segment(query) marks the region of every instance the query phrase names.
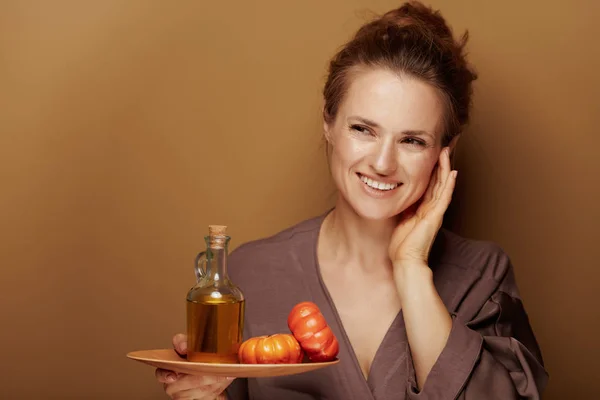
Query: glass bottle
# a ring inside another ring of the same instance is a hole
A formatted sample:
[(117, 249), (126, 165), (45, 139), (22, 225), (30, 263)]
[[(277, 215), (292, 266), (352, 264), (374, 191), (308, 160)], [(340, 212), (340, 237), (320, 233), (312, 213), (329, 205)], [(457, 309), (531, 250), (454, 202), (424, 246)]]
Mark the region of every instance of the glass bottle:
[(195, 269), (197, 282), (188, 292), (186, 301), (187, 305), (187, 322), (188, 346), (187, 359), (190, 361), (212, 363), (238, 363), (237, 353), (242, 341), (245, 306), (245, 301), (242, 291), (230, 281), (227, 272), (227, 266), (228, 248), (230, 237), (226, 235), (226, 226), (216, 225), (209, 225), (209, 235), (205, 237), (206, 250), (197, 255)]

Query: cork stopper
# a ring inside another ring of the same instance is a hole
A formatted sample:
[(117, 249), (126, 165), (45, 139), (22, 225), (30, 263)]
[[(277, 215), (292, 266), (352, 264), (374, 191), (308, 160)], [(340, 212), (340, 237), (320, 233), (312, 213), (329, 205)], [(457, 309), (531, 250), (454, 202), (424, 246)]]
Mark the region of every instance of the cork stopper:
[(227, 226), (221, 225), (209, 225), (209, 247), (216, 249), (223, 249), (225, 245), (226, 237), (226, 232)]
[(221, 225), (209, 225), (209, 236), (213, 236), (226, 235), (226, 232), (227, 226)]

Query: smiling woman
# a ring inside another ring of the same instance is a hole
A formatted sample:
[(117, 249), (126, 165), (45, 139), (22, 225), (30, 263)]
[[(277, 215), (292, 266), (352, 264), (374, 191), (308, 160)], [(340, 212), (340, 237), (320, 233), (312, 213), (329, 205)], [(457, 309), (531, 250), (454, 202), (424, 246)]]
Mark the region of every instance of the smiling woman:
[[(465, 239), (441, 228), (442, 218), (451, 200), (457, 175), (450, 167), (450, 154), (469, 119), (472, 82), (476, 77), (463, 55), (466, 38), (456, 41), (441, 15), (420, 3), (411, 1), (365, 25), (332, 59), (324, 92), (323, 132), (330, 147), (330, 169), (339, 194), (335, 207), (319, 216), (297, 224), (273, 236), (241, 245), (230, 255), (229, 269), (232, 280), (238, 282), (246, 297), (245, 338), (286, 331), (287, 310), (303, 300), (317, 304), (335, 336), (339, 338), (339, 365), (299, 376), (224, 381), (180, 375), (158, 370), (156, 375), (172, 398), (208, 399), (226, 388), (229, 399), (278, 399), (295, 400), (319, 398), (357, 400), (437, 399), (540, 398), (547, 380), (541, 353), (528, 321), (508, 256), (496, 244)], [(176, 336), (173, 343), (178, 352), (185, 354), (185, 335)]]

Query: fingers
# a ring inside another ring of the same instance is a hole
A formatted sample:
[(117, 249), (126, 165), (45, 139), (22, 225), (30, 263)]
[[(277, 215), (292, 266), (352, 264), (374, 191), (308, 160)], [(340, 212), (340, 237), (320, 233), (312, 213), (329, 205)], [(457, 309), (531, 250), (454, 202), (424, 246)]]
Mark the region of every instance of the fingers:
[(438, 180), (436, 189), (434, 197), (437, 201), (441, 196), (444, 191), (447, 182), (451, 171), (450, 156), (449, 157), (450, 151), (448, 147), (445, 147), (440, 154), (440, 157), (438, 165)]
[(443, 215), (446, 211), (451, 201), (455, 186), (457, 171), (451, 171), (450, 152), (449, 148), (444, 148), (440, 154), (440, 159), (437, 168), (437, 179), (432, 200), (435, 217), (436, 219), (443, 218)]
[(183, 400), (214, 400), (223, 398), (226, 399), (226, 397), (219, 397), (220, 394), (224, 392), (231, 382), (229, 381), (212, 384), (201, 388), (196, 388), (178, 392), (172, 395), (172, 399)]
[(155, 372), (156, 379), (161, 383), (172, 383), (176, 381), (178, 377), (178, 375), (176, 372), (168, 370), (157, 368)]
[(215, 397), (230, 385), (234, 378), (211, 376), (200, 376), (181, 374), (176, 381), (165, 384), (165, 393), (172, 398), (187, 398), (202, 399), (204, 398), (211, 399)]
[(449, 175), (451, 166), (449, 156), (450, 152), (448, 147), (446, 147), (440, 152), (438, 161), (435, 166), (430, 180), (429, 185), (423, 198), (425, 204), (436, 202), (440, 197), (444, 189), (444, 187)]
[(456, 179), (458, 171), (451, 171), (448, 178), (445, 183), (444, 188), (441, 192), (441, 194), (436, 206), (438, 213), (439, 218), (441, 219), (446, 211), (451, 201), (453, 193), (455, 187)]
[(446, 210), (450, 204), (452, 200), (452, 193), (454, 193), (454, 188), (456, 185), (456, 176), (458, 175), (458, 171), (452, 171), (448, 177), (444, 186), (444, 190), (440, 198), (440, 206), (443, 206), (443, 214)]
[(437, 163), (434, 167), (434, 168), (428, 187), (424, 196), (423, 199), (425, 203), (430, 202), (434, 197), (437, 187), (439, 183), (439, 166), (438, 168), (439, 163)]
[(181, 334), (176, 334), (173, 338), (173, 346), (175, 351), (182, 357), (184, 357), (187, 353), (187, 335), (180, 333)]

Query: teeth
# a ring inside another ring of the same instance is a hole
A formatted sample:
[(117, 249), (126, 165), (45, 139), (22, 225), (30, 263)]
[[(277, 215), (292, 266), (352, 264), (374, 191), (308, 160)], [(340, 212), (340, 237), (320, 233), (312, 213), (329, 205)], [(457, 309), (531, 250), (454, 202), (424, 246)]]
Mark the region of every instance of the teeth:
[(376, 189), (383, 190), (390, 190), (394, 189), (399, 185), (397, 184), (392, 184), (388, 183), (378, 182), (366, 177), (361, 175), (360, 179), (369, 186)]

